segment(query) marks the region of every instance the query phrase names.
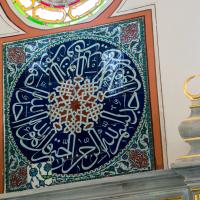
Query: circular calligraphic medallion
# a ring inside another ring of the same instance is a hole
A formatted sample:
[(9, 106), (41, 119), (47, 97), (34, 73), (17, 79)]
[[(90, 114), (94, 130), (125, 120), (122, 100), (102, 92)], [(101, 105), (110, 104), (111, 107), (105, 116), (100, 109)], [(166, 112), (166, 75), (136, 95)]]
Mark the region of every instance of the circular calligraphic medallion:
[(105, 165), (118, 156), (127, 146), (132, 140), (141, 120), (144, 108), (145, 100), (145, 92), (143, 82), (136, 63), (124, 52), (113, 44), (93, 38), (89, 39), (84, 38), (80, 39), (68, 40), (48, 46), (39, 52), (33, 55), (29, 62), (26, 63), (20, 75), (17, 79), (11, 95), (9, 115), (12, 134), (18, 147), (26, 158), (32, 163), (37, 163), (49, 161), (52, 163), (52, 169), (54, 173), (63, 174), (75, 174), (87, 172), (98, 168)]

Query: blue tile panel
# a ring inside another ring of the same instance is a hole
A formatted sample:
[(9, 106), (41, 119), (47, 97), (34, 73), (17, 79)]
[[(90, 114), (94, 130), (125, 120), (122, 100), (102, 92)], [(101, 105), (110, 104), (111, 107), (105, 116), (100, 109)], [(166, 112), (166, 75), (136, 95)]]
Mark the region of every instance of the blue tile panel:
[[(4, 44), (4, 87), (5, 135), (6, 179), (7, 191), (18, 191), (30, 188), (37, 188), (45, 186), (117, 175), (151, 170), (155, 168), (153, 148), (152, 130), (150, 106), (145, 36), (144, 19), (139, 17), (138, 19), (130, 20), (83, 30), (52, 35)], [(22, 177), (19, 181), (14, 181), (17, 172)]]

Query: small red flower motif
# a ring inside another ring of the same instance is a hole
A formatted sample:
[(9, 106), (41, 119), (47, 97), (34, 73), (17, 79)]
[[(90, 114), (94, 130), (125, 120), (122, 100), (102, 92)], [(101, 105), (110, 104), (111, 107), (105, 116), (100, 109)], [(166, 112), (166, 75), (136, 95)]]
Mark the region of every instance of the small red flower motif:
[(13, 188), (20, 187), (22, 185), (26, 185), (27, 181), (27, 171), (26, 167), (21, 167), (19, 168), (15, 171), (11, 172), (10, 177), (10, 187)]
[(134, 150), (132, 149), (129, 154), (129, 158), (131, 162), (133, 167), (140, 168), (144, 168), (148, 167), (148, 157), (145, 151), (138, 150)]
[(25, 60), (25, 53), (23, 47), (11, 47), (13, 48), (9, 48), (8, 51), (8, 61), (11, 63), (20, 64), (24, 62)]
[(122, 42), (127, 43), (131, 42), (132, 40), (136, 39), (138, 32), (138, 28), (137, 24), (131, 24), (127, 26), (122, 28), (122, 32), (121, 37)]

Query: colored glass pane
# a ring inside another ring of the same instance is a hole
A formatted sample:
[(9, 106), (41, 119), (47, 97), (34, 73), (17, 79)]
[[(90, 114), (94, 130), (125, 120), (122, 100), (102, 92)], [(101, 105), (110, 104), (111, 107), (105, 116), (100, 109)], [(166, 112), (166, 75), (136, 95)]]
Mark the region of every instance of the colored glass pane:
[(51, 28), (53, 27), (64, 26), (62, 25), (68, 26), (74, 24), (81, 23), (82, 21), (86, 21), (87, 19), (92, 18), (101, 10), (105, 9), (112, 1), (113, 0), (25, 0), (27, 1), (21, 0), (12, 0), (13, 4), (20, 14), (24, 16), (28, 19), (33, 22), (41, 25), (45, 25)]

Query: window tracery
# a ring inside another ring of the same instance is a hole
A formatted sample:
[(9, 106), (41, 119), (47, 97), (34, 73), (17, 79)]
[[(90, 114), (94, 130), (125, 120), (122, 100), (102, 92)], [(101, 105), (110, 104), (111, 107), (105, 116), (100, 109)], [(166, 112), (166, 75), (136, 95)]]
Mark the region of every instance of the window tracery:
[(90, 18), (94, 17), (99, 11), (104, 9), (113, 1), (111, 0), (12, 0), (12, 2), (19, 13), (25, 17), (29, 20), (39, 25), (45, 25), (51, 28), (57, 27), (68, 26), (83, 22)]

